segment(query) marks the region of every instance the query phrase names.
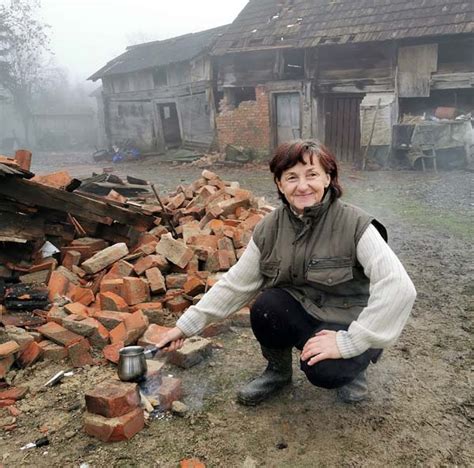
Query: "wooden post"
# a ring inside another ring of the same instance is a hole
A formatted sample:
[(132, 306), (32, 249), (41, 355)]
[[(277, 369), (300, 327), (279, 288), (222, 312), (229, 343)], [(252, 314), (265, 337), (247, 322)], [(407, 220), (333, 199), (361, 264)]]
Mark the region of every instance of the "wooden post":
[(375, 127), (377, 116), (381, 102), (381, 98), (379, 98), (377, 102), (376, 108), (374, 114), (373, 122), (372, 123), (371, 130), (368, 142), (365, 149), (362, 162), (362, 170), (365, 170), (367, 157), (369, 148), (371, 144), (375, 128)]

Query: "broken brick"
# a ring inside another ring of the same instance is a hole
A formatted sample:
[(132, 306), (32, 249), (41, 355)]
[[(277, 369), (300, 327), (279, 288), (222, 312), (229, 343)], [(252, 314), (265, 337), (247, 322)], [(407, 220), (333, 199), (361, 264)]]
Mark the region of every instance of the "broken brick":
[[(89, 316), (89, 308), (85, 305), (79, 302), (72, 302), (74, 303), (67, 304), (64, 306), (64, 310), (71, 314), (84, 317), (84, 318)], [(64, 319), (62, 316), (60, 325)], [(53, 319), (54, 322), (55, 320), (58, 324), (60, 322), (59, 321)], [(49, 318), (49, 313), (48, 316)]]
[(100, 251), (87, 260), (81, 264), (81, 268), (85, 271), (90, 274), (96, 273), (106, 268), (115, 262), (127, 255), (129, 251), (125, 243), (117, 243)]
[(211, 341), (205, 338), (197, 337), (186, 338), (184, 342), (183, 347), (178, 350), (170, 352), (168, 355), (168, 361), (176, 366), (184, 368), (189, 368), (197, 364), (210, 355), (212, 350), (211, 345)]
[(118, 417), (130, 412), (140, 406), (140, 397), (137, 384), (133, 383), (117, 382), (107, 382), (98, 385), (93, 389), (85, 393), (86, 410), (91, 413), (98, 414), (108, 418)]
[(71, 299), (72, 302), (78, 302), (86, 306), (90, 305), (95, 300), (95, 296), (90, 288), (81, 287), (79, 286), (71, 285), (66, 295)]
[(12, 355), (11, 355), (5, 358), (1, 359), (0, 360), (0, 379), (5, 379), (6, 376), (9, 371), (15, 360), (14, 356)]
[(81, 341), (74, 343), (67, 347), (68, 353), (71, 363), (75, 367), (83, 367), (87, 365), (94, 365), (95, 362), (90, 354), (90, 346), (89, 342), (86, 338), (82, 338)]
[(132, 274), (133, 270), (133, 265), (126, 261), (122, 259), (115, 263), (113, 265), (110, 269), (108, 273), (108, 274), (117, 276), (118, 278), (122, 278), (125, 276), (129, 276)]
[(205, 280), (196, 276), (188, 276), (187, 280), (186, 281), (183, 286), (184, 291), (187, 295), (191, 296), (195, 296), (205, 291)]
[(166, 290), (165, 278), (163, 276), (159, 268), (155, 267), (145, 270), (145, 274), (149, 284), (150, 289), (152, 293), (159, 294), (165, 292)]
[(191, 302), (186, 299), (181, 295), (177, 295), (177, 296), (173, 298), (166, 301), (165, 304), (166, 308), (171, 312), (176, 313), (180, 313), (186, 310), (191, 304)]
[(74, 266), (78, 266), (81, 260), (81, 253), (75, 250), (69, 250), (64, 253), (64, 255), (61, 264), (67, 269), (72, 271), (72, 267)]
[(20, 350), (20, 346), (19, 345), (16, 341), (10, 340), (10, 341), (0, 344), (0, 359), (4, 359), (12, 355)]
[(125, 317), (130, 314), (127, 312), (110, 311), (104, 310), (102, 311), (95, 311), (92, 316), (101, 323), (106, 329), (110, 331), (124, 321)]
[(100, 309), (103, 310), (109, 310), (123, 312), (128, 312), (128, 305), (126, 301), (120, 296), (112, 292), (105, 292), (103, 293), (99, 293), (97, 297)]
[(124, 347), (125, 345), (123, 341), (118, 341), (118, 342), (110, 344), (104, 347), (102, 351), (105, 358), (109, 361), (115, 364), (118, 364), (119, 358), (120, 357), (119, 353), (120, 349)]
[(150, 297), (150, 293), (148, 283), (144, 280), (140, 278), (128, 277), (124, 277), (123, 280), (124, 281), (123, 288), (123, 297), (128, 305), (134, 305), (140, 303), (149, 301)]
[(14, 401), (22, 399), (26, 394), (28, 392), (28, 388), (24, 387), (12, 387), (8, 389), (3, 391), (0, 391), (0, 400), (14, 400)]
[(159, 242), (156, 247), (156, 253), (163, 255), (166, 259), (182, 268), (186, 266), (193, 256), (193, 252), (181, 241), (173, 239), (173, 237), (169, 234), (167, 234), (162, 236)]
[(124, 323), (126, 329), (127, 335), (125, 340), (125, 344), (128, 345), (136, 342), (139, 337), (141, 337), (148, 327), (149, 323), (147, 318), (140, 309), (136, 312), (129, 314), (129, 316), (125, 318)]
[(48, 289), (49, 291), (48, 296), (51, 302), (58, 296), (63, 296), (68, 289), (69, 285), (69, 279), (60, 272), (56, 270), (51, 273), (48, 285)]
[(169, 289), (182, 289), (187, 279), (187, 275), (185, 274), (176, 273), (174, 274), (168, 274), (165, 279), (166, 283), (166, 288)]
[(163, 377), (162, 382), (159, 388), (158, 393), (159, 400), (160, 406), (163, 410), (169, 410), (173, 402), (181, 399), (182, 395), (182, 390), (181, 379), (170, 377)]
[(144, 413), (141, 408), (137, 408), (117, 418), (107, 418), (103, 416), (87, 412), (84, 414), (84, 429), (87, 434), (95, 437), (104, 442), (111, 442), (127, 440), (131, 438), (144, 428)]
[(64, 359), (68, 356), (68, 352), (66, 348), (48, 340), (42, 340), (38, 344), (42, 350), (43, 358), (47, 360), (51, 360), (56, 362)]
[(120, 296), (122, 292), (123, 283), (123, 279), (122, 278), (119, 278), (115, 279), (103, 279), (100, 285), (100, 292), (103, 293), (107, 292), (111, 292)]
[(72, 332), (68, 330), (54, 322), (48, 322), (37, 329), (41, 334), (50, 340), (60, 345), (65, 346), (70, 346), (75, 343), (81, 341), (83, 337)]
[(162, 339), (163, 335), (171, 330), (171, 328), (154, 324), (151, 324), (146, 330), (141, 338), (139, 340), (137, 345), (145, 347), (155, 345)]
[(33, 341), (19, 354), (17, 361), (21, 368), (25, 368), (33, 364), (39, 360), (41, 356), (43, 351), (39, 344)]

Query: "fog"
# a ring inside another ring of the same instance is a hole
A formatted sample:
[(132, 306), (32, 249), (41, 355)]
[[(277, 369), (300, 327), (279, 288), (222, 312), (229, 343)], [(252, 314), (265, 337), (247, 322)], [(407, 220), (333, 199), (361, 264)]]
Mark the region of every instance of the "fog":
[(41, 0), (41, 13), (43, 21), (50, 25), (51, 50), (55, 55), (57, 64), (68, 69), (71, 76), (80, 81), (84, 80), (107, 62), (124, 51), (128, 45), (139, 42), (164, 39), (184, 34), (203, 30), (232, 22), (245, 5), (248, 0), (228, 0), (224, 2), (216, 0), (176, 0), (170, 1), (154, 0)]

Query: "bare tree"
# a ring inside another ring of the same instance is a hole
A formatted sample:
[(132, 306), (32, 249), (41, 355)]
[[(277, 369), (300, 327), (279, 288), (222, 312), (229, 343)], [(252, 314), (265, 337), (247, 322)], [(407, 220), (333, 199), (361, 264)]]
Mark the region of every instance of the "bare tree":
[(0, 42), (1, 46), (0, 61), (0, 83), (11, 93), (15, 107), (21, 118), (24, 127), (26, 142), (29, 143), (29, 129), (32, 110), (33, 97), (36, 90), (41, 84), (43, 77), (45, 58), (50, 52), (48, 47), (49, 43), (47, 32), (48, 26), (36, 19), (36, 14), (41, 5), (39, 0), (11, 0), (10, 5), (0, 5)]

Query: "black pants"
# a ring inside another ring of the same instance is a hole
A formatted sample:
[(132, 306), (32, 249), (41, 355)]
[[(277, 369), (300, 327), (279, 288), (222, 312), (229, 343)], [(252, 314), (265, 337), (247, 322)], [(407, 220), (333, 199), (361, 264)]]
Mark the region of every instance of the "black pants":
[[(251, 323), (254, 334), (261, 345), (270, 348), (290, 348), (295, 347), (301, 350), (309, 338), (319, 331), (324, 330), (347, 330), (348, 326), (339, 324), (321, 322), (309, 315), (300, 304), (288, 293), (281, 289), (275, 288), (266, 290), (259, 295), (251, 309)], [(360, 355), (347, 359), (330, 359), (322, 361), (310, 366), (305, 362), (300, 360), (300, 365), (302, 370), (313, 385), (325, 388), (336, 388), (347, 384), (353, 380), (359, 373), (367, 368), (371, 360), (375, 362), (382, 352), (377, 349), (369, 349)]]

